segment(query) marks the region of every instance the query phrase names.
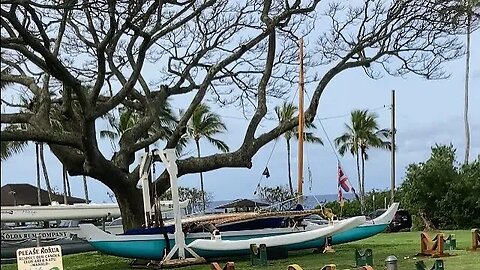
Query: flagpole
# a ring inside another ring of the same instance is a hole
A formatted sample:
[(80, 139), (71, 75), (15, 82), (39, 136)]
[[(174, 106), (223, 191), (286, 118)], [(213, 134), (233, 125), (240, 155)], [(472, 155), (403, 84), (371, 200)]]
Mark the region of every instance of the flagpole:
[(298, 132), (299, 136), (298, 143), (298, 190), (299, 201), (298, 199), (299, 204), (303, 205), (304, 201), (303, 194), (303, 151), (304, 129), (304, 80), (303, 57), (303, 38), (300, 38), (299, 43), (299, 60), (300, 64), (299, 69), (299, 99)]
[(392, 94), (391, 115), (391, 126), (392, 124), (391, 130), (392, 134), (391, 139), (391, 148), (392, 146), (391, 153), (391, 197), (390, 204), (394, 203), (394, 198), (396, 181), (395, 176), (395, 151), (396, 153), (395, 138), (396, 131), (395, 124), (395, 90), (392, 90)]

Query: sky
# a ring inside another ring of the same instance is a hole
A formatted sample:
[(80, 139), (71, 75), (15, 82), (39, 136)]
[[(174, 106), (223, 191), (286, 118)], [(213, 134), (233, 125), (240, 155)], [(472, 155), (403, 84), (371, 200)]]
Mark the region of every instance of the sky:
[[(397, 136), (396, 171), (397, 187), (404, 181), (406, 168), (409, 164), (425, 161), (430, 155), (431, 147), (436, 144), (452, 144), (457, 150), (457, 161), (463, 162), (465, 142), (463, 117), (464, 101), (464, 67), (465, 57), (446, 64), (446, 69), (452, 76), (447, 80), (430, 81), (410, 74), (402, 78), (386, 76), (378, 80), (369, 79), (361, 69), (347, 71), (334, 78), (321, 97), (317, 115), (325, 130), (325, 134), (318, 119), (314, 123), (319, 128), (313, 132), (324, 140), (325, 146), (305, 144), (305, 179), (304, 194), (334, 194), (337, 190), (337, 158), (328, 141), (327, 136), (332, 140), (344, 132), (344, 124), (349, 121), (349, 113), (355, 109), (368, 109), (377, 113), (380, 127), (391, 128), (391, 113), (390, 109), (392, 90), (396, 92), (396, 122)], [(226, 168), (204, 173), (205, 190), (213, 195), (213, 200), (226, 200), (240, 198), (254, 198), (253, 193), (259, 182), (263, 186), (285, 185), (288, 183), (285, 139), (281, 138), (266, 145), (253, 157), (253, 168)], [(480, 49), (480, 32), (472, 34), (472, 43), (470, 93), (470, 119), (471, 145), (470, 160), (480, 156)], [(23, 152), (1, 163), (1, 186), (10, 183), (29, 183), (36, 186), (35, 149), (32, 143)], [(378, 189), (383, 190), (390, 188), (391, 152), (380, 150), (371, 150), (365, 169), (366, 190)], [(223, 140), (235, 150), (241, 143), (248, 122), (235, 108), (213, 108), (221, 115), (228, 129), (228, 133), (220, 134), (216, 137)], [(62, 172), (61, 163), (46, 148), (45, 155), (48, 171), (52, 184), (57, 190), (62, 191)], [(111, 201), (108, 195), (111, 191), (97, 180), (88, 178), (88, 186), (90, 199), (98, 203)], [(339, 157), (345, 172), (355, 187), (357, 182), (355, 160), (352, 156)], [(199, 188), (200, 182), (198, 173), (181, 177), (178, 185)], [(73, 196), (84, 197), (82, 177), (70, 177)], [(296, 182), (297, 172), (297, 147), (295, 141), (292, 145), (292, 178)], [(203, 155), (213, 154), (218, 151), (207, 142), (202, 140), (201, 145)], [(107, 157), (111, 157), (110, 142), (101, 140), (100, 147)], [(276, 121), (262, 121), (262, 130), (275, 126)], [(173, 100), (173, 108), (184, 107), (186, 98), (179, 101)], [(272, 176), (267, 179), (261, 177), (262, 172), (267, 165)], [(308, 93), (313, 93), (313, 86), (307, 84), (305, 102), (309, 102)], [(163, 170), (163, 164), (156, 163), (156, 176)], [(308, 169), (311, 169), (312, 181), (308, 180)], [(194, 153), (194, 144), (187, 148)], [(273, 113), (273, 107), (269, 107), (270, 113)], [(41, 187), (45, 188), (44, 180)], [(293, 102), (297, 100), (289, 97)]]

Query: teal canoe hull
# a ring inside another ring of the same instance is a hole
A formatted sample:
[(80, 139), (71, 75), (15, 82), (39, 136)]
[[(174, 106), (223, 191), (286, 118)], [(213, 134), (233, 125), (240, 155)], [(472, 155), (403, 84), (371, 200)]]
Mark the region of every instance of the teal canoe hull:
[[(166, 241), (163, 239), (150, 239), (146, 240), (112, 241), (93, 241), (89, 243), (97, 250), (107, 254), (123, 257), (132, 258), (156, 260), (161, 260), (164, 255), (166, 247)], [(384, 231), (388, 225), (385, 224), (379, 224), (375, 225), (362, 225), (341, 233), (334, 234), (332, 238), (332, 244), (336, 245), (355, 241), (368, 238)], [(194, 251), (201, 256), (206, 258), (243, 255), (249, 254), (249, 249), (232, 251), (215, 251), (196, 249)], [(298, 250), (323, 247), (326, 240), (324, 237), (309, 241), (285, 246), (288, 250)], [(241, 236), (221, 237), (225, 240), (241, 240), (253, 238), (258, 236), (252, 235), (245, 235)], [(186, 244), (190, 243), (196, 239), (186, 237)], [(170, 247), (174, 247), (174, 240), (170, 240)], [(276, 234), (270, 235), (261, 235), (264, 236), (271, 236)]]

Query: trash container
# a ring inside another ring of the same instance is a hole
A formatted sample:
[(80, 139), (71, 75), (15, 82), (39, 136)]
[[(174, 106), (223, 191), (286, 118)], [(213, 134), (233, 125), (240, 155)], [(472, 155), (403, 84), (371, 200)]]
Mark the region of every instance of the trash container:
[(398, 264), (397, 266), (398, 259), (393, 255), (389, 255), (385, 260), (385, 269), (388, 270), (398, 270)]

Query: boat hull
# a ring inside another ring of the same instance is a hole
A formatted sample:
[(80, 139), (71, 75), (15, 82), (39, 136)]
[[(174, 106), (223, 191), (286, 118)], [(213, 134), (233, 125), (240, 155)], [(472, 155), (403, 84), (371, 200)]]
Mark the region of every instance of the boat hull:
[[(160, 260), (163, 258), (167, 242), (162, 235), (111, 235), (100, 232), (94, 227), (85, 225), (79, 225), (87, 239), (94, 248), (99, 251), (111, 255), (132, 258), (155, 260)], [(332, 236), (333, 245), (351, 242), (368, 238), (384, 231), (393, 218), (394, 215), (398, 208), (398, 204), (393, 204), (383, 215), (367, 223), (344, 230), (334, 232), (327, 236)], [(218, 244), (218, 248), (213, 245), (217, 244), (212, 240), (209, 241), (210, 237), (210, 233), (188, 233), (185, 238), (185, 243), (201, 256), (206, 258), (244, 255), (249, 253), (248, 245), (244, 245), (236, 249), (229, 248), (224, 245)], [(264, 238), (282, 236), (288, 234), (299, 234), (320, 228), (325, 226), (317, 225), (313, 228), (307, 228), (306, 230), (298, 229), (294, 230), (290, 228), (276, 229), (266, 229), (254, 231), (250, 231), (222, 232), (222, 240), (250, 240), (253, 238), (262, 238), (250, 242), (258, 244), (269, 242)], [(287, 243), (284, 245), (277, 241), (273, 246), (283, 246), (288, 250), (298, 250), (314, 248), (320, 248), (325, 245), (326, 235), (304, 241)], [(198, 239), (202, 239), (212, 245), (202, 245), (206, 248), (199, 248), (199, 246), (191, 243)], [(170, 247), (174, 246), (174, 235), (168, 234)], [(267, 247), (272, 246), (267, 244)]]
[[(113, 240), (90, 241), (90, 243), (94, 249), (103, 253), (116, 256), (129, 258), (155, 260), (161, 260), (167, 247), (167, 242), (162, 236), (150, 237), (138, 237), (138, 234), (136, 238), (130, 237), (123, 237)], [(259, 235), (266, 237), (291, 233), (301, 232), (305, 230), (294, 230), (286, 228), (283, 230), (278, 230), (272, 229), (267, 232), (253, 231), (248, 235), (242, 234), (242, 232), (231, 232), (222, 234), (222, 239), (231, 240), (246, 240)], [(210, 233), (193, 233), (186, 235), (185, 241), (187, 245), (198, 239), (210, 239)], [(207, 257), (221, 257), (225, 255), (240, 255), (245, 253), (243, 252), (232, 252), (223, 254), (199, 250), (195, 250), (200, 256)], [(175, 246), (174, 235), (168, 234), (170, 247)]]
[[(95, 250), (86, 240), (79, 227), (51, 228), (33, 228), (11, 229), (1, 229), (1, 258), (4, 259), (16, 258), (16, 250), (20, 248), (28, 248), (37, 246), (37, 237), (40, 237), (40, 243), (42, 246), (59, 245), (62, 247), (62, 254), (71, 254)], [(107, 226), (106, 231), (114, 234), (123, 232), (123, 227), (121, 226)]]
[[(111, 203), (105, 204), (78, 204), (68, 205), (62, 204), (43, 206), (32, 206), (28, 205), (16, 206), (1, 206), (1, 218), (2, 222), (17, 222), (40, 221), (63, 220), (75, 220), (93, 218), (100, 218), (109, 216), (114, 217), (118, 217), (122, 214), (118, 205), (119, 204)], [(173, 204), (169, 201), (162, 201), (160, 205), (162, 213), (168, 212), (173, 210)], [(180, 208), (187, 208), (189, 201), (188, 200), (180, 202)]]
[[(60, 239), (52, 241), (44, 242), (41, 244), (45, 246), (56, 245), (60, 245), (62, 250), (62, 255), (74, 254), (91, 251), (95, 249), (87, 241), (80, 239)], [(36, 241), (32, 240), (27, 240), (29, 241), (17, 242), (2, 241), (1, 248), (1, 259), (11, 259), (16, 258), (16, 253), (17, 249), (26, 248), (37, 247)]]
[[(91, 241), (90, 244), (97, 250), (107, 254), (122, 257), (155, 260), (161, 260), (164, 255), (164, 250), (166, 250), (166, 243), (165, 239), (145, 239), (141, 240), (111, 241)], [(368, 238), (386, 230), (387, 225), (383, 224), (374, 225), (370, 224), (363, 226), (359, 226), (350, 230), (333, 235), (332, 238), (333, 245), (351, 242), (363, 239)], [(198, 249), (194, 249), (200, 256), (208, 258), (213, 257), (219, 257), (241, 255), (246, 255), (250, 253), (248, 249), (224, 251), (211, 251)], [(293, 244), (286, 246), (287, 250), (298, 250), (315, 248), (319, 248), (325, 246), (325, 238), (319, 238), (314, 240), (302, 243)], [(222, 236), (222, 239), (229, 240), (246, 240), (252, 238), (252, 235), (241, 235), (239, 236)], [(187, 236), (185, 241), (187, 245), (198, 239), (208, 239), (206, 238), (193, 238)], [(170, 234), (170, 247), (174, 246), (175, 242)], [(262, 236), (274, 236), (282, 233), (270, 233)], [(290, 233), (299, 233), (297, 232)]]

